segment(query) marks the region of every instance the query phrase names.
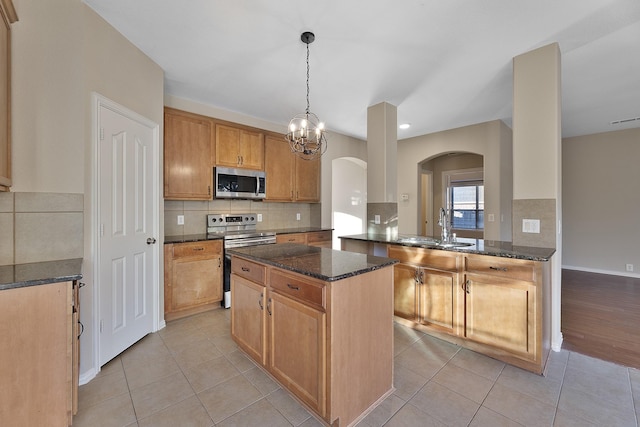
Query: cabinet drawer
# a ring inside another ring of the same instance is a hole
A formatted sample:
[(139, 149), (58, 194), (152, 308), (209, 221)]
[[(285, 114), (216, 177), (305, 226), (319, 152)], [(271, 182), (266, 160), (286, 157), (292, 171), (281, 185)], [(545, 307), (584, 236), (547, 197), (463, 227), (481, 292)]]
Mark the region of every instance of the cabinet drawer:
[(324, 308), (324, 299), (325, 287), (319, 284), (305, 281), (296, 277), (285, 274), (275, 270), (270, 273), (270, 284), (271, 288), (281, 293), (292, 297), (305, 303)]
[(288, 233), (290, 234), (285, 234), (277, 235), (276, 238), (276, 243), (302, 243), (302, 244), (306, 243), (306, 235), (303, 233)]
[(457, 271), (458, 267), (458, 260), (459, 256), (458, 253), (439, 250), (432, 250), (420, 248), (402, 246), (390, 245), (388, 251), (388, 257), (400, 260), (402, 262), (410, 264), (425, 266), (436, 269), (452, 271)]
[(246, 278), (252, 281), (261, 284), (265, 284), (266, 270), (265, 266), (240, 258), (234, 256), (232, 259), (232, 272), (238, 275)]
[(466, 271), (471, 272), (491, 275), (508, 278), (526, 281), (535, 281), (535, 262), (526, 260), (518, 260), (506, 259), (498, 257), (484, 256), (468, 256), (466, 259)]
[(307, 234), (307, 243), (310, 244), (319, 242), (330, 241), (332, 240), (332, 232), (330, 229), (329, 231), (311, 232)]
[(176, 259), (188, 257), (198, 257), (217, 256), (222, 253), (222, 241), (202, 241), (198, 242), (179, 243), (173, 245), (173, 258)]

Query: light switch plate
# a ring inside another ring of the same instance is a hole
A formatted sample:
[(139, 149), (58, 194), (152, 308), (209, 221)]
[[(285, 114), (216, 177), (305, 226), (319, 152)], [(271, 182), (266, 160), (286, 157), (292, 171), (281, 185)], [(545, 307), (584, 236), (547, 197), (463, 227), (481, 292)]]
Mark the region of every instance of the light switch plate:
[(523, 219), (522, 226), (522, 232), (525, 233), (540, 233), (540, 220), (538, 219)]
[(263, 221), (263, 217), (261, 213), (258, 213), (257, 216), (257, 222), (261, 222)]
[(301, 220), (301, 215), (302, 214), (298, 213), (296, 215), (296, 220), (299, 220), (297, 221)]
[(495, 221), (495, 217), (494, 214), (488, 214), (488, 222), (493, 222)]
[(184, 215), (177, 215), (177, 224), (180, 225), (184, 225)]
[(374, 218), (374, 223), (376, 224), (380, 224), (380, 215), (375, 215)]

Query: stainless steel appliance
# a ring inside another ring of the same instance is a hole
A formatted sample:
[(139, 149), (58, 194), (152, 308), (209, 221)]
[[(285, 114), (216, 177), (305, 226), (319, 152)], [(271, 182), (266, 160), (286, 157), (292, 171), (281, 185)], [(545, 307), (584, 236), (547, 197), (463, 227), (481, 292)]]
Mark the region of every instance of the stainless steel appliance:
[(217, 167), (214, 170), (214, 178), (215, 198), (253, 199), (264, 199), (266, 196), (266, 175), (264, 171), (241, 169), (237, 168)]
[(223, 271), (224, 278), (223, 287), (224, 295), (223, 304), (225, 308), (230, 308), (231, 300), (230, 282), (231, 266), (231, 257), (225, 249), (268, 244), (272, 244), (276, 242), (275, 232), (256, 231), (257, 219), (257, 214), (253, 213), (248, 214), (211, 214), (207, 215), (207, 232), (208, 238), (216, 238), (223, 237), (225, 253), (224, 256), (224, 267)]

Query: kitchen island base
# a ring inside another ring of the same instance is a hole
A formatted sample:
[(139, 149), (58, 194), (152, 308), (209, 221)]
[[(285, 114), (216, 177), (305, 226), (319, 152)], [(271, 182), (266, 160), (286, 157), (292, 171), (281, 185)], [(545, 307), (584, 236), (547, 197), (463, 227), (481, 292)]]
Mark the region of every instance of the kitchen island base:
[[(244, 258), (239, 251), (233, 251), (231, 280), (232, 294), (231, 321), (232, 337), (239, 347), (283, 387), (287, 390), (326, 426), (353, 426), (393, 392), (393, 275), (392, 263), (353, 273), (335, 280), (318, 278), (275, 266), (268, 262), (261, 262), (259, 257)], [(297, 245), (288, 245), (287, 252), (294, 246), (312, 249), (300, 249), (305, 255), (289, 258), (297, 266), (313, 264), (312, 259), (317, 256), (318, 263), (325, 265), (358, 258), (372, 260), (376, 257)], [(267, 245), (273, 253), (282, 245)]]

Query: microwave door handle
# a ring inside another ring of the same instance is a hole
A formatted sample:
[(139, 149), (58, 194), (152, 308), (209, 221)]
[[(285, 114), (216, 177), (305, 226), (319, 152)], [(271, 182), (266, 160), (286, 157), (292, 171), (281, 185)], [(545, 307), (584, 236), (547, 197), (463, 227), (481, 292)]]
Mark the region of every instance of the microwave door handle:
[(257, 197), (259, 193), (260, 183), (260, 177), (258, 176), (256, 176), (256, 183), (255, 194)]

